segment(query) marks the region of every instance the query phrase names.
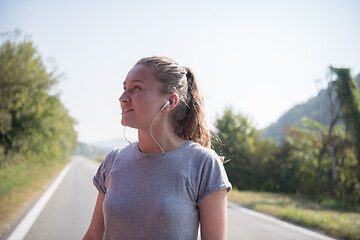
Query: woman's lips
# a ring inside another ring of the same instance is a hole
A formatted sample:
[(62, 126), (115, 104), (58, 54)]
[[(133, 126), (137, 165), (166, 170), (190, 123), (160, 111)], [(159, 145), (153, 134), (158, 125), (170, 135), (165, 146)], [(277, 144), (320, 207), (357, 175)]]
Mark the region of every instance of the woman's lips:
[(124, 109), (122, 112), (122, 114), (125, 114), (129, 112), (134, 111), (134, 109)]

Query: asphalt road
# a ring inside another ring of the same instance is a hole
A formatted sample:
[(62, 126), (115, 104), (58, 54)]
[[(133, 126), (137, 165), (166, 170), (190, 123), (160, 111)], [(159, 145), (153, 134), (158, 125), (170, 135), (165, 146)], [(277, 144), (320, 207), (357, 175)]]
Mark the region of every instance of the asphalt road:
[(235, 204), (229, 203), (228, 206), (228, 239), (231, 240), (245, 239), (266, 240), (331, 240), (332, 238), (314, 232), (282, 221), (270, 216), (252, 211), (241, 207)]
[(92, 184), (92, 179), (98, 167), (98, 164), (81, 156), (77, 156), (72, 158), (75, 163), (62, 182), (41, 213), (24, 239), (29, 240), (69, 240), (82, 239), (90, 223), (98, 192)]
[[(63, 239), (70, 240), (81, 239), (88, 228), (91, 218), (97, 195), (97, 191), (92, 183), (92, 178), (96, 171), (98, 164), (81, 156), (73, 157), (74, 164), (30, 229), (24, 239), (29, 240), (52, 240)], [(331, 239), (326, 237), (280, 221), (273, 218), (244, 209), (234, 204), (229, 203), (228, 212), (228, 240), (246, 239), (265, 240), (308, 240)]]

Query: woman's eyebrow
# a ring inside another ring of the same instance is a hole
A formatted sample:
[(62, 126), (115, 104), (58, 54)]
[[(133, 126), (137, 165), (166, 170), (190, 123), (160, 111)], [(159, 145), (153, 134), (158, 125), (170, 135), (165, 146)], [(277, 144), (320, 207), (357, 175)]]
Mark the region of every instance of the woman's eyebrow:
[[(138, 82), (143, 84), (145, 83), (141, 80), (135, 79), (136, 80), (131, 80), (131, 83), (135, 83)], [(124, 87), (126, 85), (126, 81), (124, 81), (123, 83)]]

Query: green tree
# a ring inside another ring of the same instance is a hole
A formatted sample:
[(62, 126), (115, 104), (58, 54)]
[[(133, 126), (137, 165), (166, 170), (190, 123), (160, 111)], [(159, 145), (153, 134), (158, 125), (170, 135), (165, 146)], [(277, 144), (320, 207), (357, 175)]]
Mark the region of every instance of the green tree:
[(30, 40), (24, 39), (19, 32), (2, 34), (3, 40), (0, 47), (0, 155), (0, 164), (9, 164), (23, 160), (30, 161), (30, 159), (37, 161), (44, 162), (52, 160), (54, 161), (65, 158), (70, 154), (76, 143), (76, 133), (73, 128), (74, 122), (61, 102), (58, 95), (51, 95), (50, 92), (55, 83), (58, 81), (58, 76), (53, 72), (48, 72), (40, 56)]
[(218, 118), (215, 125), (217, 129), (216, 133), (220, 139), (220, 143), (215, 144), (216, 150), (221, 154), (225, 155), (225, 159), (230, 160), (225, 165), (229, 178), (235, 188), (268, 191), (295, 192), (298, 184), (298, 174), (299, 164), (296, 158), (293, 158), (290, 145), (285, 144), (278, 147), (274, 141), (269, 139), (263, 139), (259, 137), (259, 131), (250, 122), (246, 117), (240, 114), (234, 114), (230, 107), (224, 111), (223, 117)]
[(292, 154), (291, 147), (285, 143), (278, 147), (275, 142), (267, 140), (259, 139), (257, 143), (256, 151), (254, 157), (254, 163), (253, 175), (255, 179), (252, 180), (256, 183), (255, 190), (278, 192), (295, 192), (299, 185), (299, 173), (300, 165), (297, 158), (294, 158)]
[(327, 137), (328, 130), (328, 126), (322, 124), (315, 120), (307, 118), (302, 118), (302, 127), (298, 127), (294, 126), (290, 128), (290, 133), (286, 138), (286, 143), (292, 147), (292, 151), (295, 157), (302, 163), (299, 169), (301, 186), (299, 190), (305, 193), (318, 193), (328, 189), (328, 171), (331, 170), (331, 163), (328, 158), (329, 154), (328, 136)]
[(337, 94), (338, 101), (340, 105), (340, 109), (342, 114), (342, 117), (346, 125), (348, 131), (354, 143), (357, 162), (359, 169), (358, 179), (360, 183), (360, 95), (358, 91), (358, 87), (356, 82), (351, 76), (350, 69), (344, 68), (337, 68), (331, 67), (331, 71), (335, 74), (337, 78), (332, 83), (335, 87)]
[(337, 96), (338, 101), (340, 106), (341, 116), (346, 126), (346, 129), (349, 136), (349, 139), (352, 143), (355, 155), (356, 163), (353, 167), (355, 171), (356, 181), (351, 181), (353, 179), (349, 173), (345, 179), (349, 180), (350, 178), (350, 186), (348, 186), (348, 191), (353, 195), (355, 194), (354, 198), (358, 200), (360, 189), (360, 96), (357, 85), (356, 81), (352, 78), (351, 74), (350, 69), (346, 68), (337, 68), (331, 67), (331, 72), (336, 75), (336, 79), (332, 83), (332, 84), (336, 90)]
[[(303, 118), (303, 123), (301, 128), (295, 126), (291, 127), (285, 142), (290, 148), (290, 158), (296, 159), (298, 165), (297, 180), (298, 186), (296, 191), (306, 194), (331, 194), (342, 200), (354, 202), (359, 202), (360, 195), (354, 187), (357, 183), (356, 172), (357, 174), (356, 161), (353, 149), (353, 145), (347, 139), (344, 125), (339, 124), (334, 126), (330, 126), (324, 125), (312, 119)], [(336, 167), (338, 176), (334, 182), (333, 178), (333, 163)]]
[(229, 160), (225, 165), (229, 178), (233, 185), (241, 189), (248, 188), (251, 186), (252, 170), (252, 164), (251, 159), (255, 149), (255, 140), (259, 135), (259, 131), (251, 125), (247, 118), (240, 114), (233, 114), (232, 109), (227, 107), (222, 117), (217, 119), (215, 125), (217, 129), (216, 134), (220, 139), (220, 143), (215, 143), (214, 146), (220, 155), (225, 155), (225, 161)]

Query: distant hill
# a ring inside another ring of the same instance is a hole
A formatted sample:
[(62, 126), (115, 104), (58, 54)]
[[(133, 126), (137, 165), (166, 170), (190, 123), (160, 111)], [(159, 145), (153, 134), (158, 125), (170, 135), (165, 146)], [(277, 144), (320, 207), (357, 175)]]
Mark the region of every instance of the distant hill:
[(115, 139), (103, 141), (91, 143), (88, 145), (90, 145), (98, 149), (103, 151), (108, 152), (117, 147), (123, 147), (129, 144), (125, 139), (121, 138), (116, 138), (118, 139)]
[(77, 144), (77, 148), (73, 153), (73, 154), (80, 155), (84, 155), (91, 158), (96, 158), (100, 156), (104, 156), (105, 155), (113, 149), (117, 147), (124, 147), (129, 143), (124, 139), (120, 138), (118, 139), (109, 140), (105, 141), (101, 141), (92, 143), (86, 143), (78, 142)]
[[(330, 120), (330, 114), (326, 106), (328, 97), (325, 88), (319, 92), (317, 96), (310, 99), (304, 103), (296, 105), (280, 117), (279, 120), (261, 131), (261, 137), (266, 138), (270, 138), (274, 140), (279, 144), (281, 143), (285, 133), (288, 127), (294, 125), (301, 126), (301, 117), (308, 117), (316, 120), (324, 124), (329, 124)], [(360, 87), (360, 79), (360, 73), (355, 77), (358, 87)], [(359, 89), (360, 94), (360, 88)]]

